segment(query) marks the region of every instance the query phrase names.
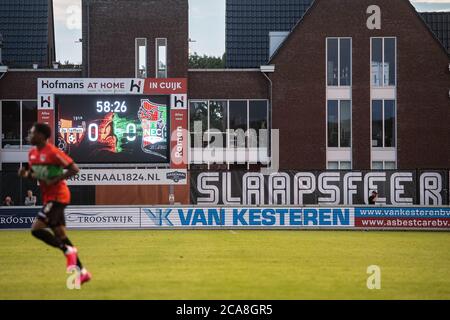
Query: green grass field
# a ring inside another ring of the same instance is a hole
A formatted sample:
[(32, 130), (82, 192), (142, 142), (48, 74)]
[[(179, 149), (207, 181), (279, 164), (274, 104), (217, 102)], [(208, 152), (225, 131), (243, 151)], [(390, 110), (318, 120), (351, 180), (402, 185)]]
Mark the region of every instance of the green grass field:
[[(60, 252), (32, 238), (30, 232), (8, 231), (0, 232), (0, 299), (228, 299), (450, 299), (450, 233), (410, 232), (284, 231), (239, 231), (69, 231), (70, 239), (78, 246), (81, 259), (93, 274), (94, 279), (79, 290), (68, 290), (66, 286), (65, 259)], [(381, 269), (381, 290), (368, 290), (366, 284), (368, 275), (366, 271), (369, 265), (378, 265)]]

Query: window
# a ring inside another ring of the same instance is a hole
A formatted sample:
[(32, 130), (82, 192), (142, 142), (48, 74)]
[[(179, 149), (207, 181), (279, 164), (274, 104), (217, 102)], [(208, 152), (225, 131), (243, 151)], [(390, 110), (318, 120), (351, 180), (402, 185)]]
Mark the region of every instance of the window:
[(396, 163), (393, 161), (373, 161), (372, 164), (372, 169), (375, 170), (395, 170), (396, 168)]
[(327, 169), (330, 170), (351, 170), (351, 162), (349, 161), (329, 161), (327, 165)]
[[(222, 147), (226, 147), (226, 141), (227, 119), (226, 117), (227, 101), (209, 101), (209, 133), (208, 137), (209, 142), (214, 144), (216, 146)], [(220, 141), (217, 140), (220, 139)]]
[(327, 38), (327, 86), (351, 86), (351, 77), (352, 73), (351, 66), (351, 38)]
[[(200, 101), (190, 101), (190, 119), (191, 147), (205, 147), (212, 142), (216, 146), (243, 148), (267, 148), (267, 145), (261, 145), (261, 140), (268, 144), (268, 132), (262, 132), (260, 130), (269, 130), (268, 125), (268, 100), (202, 100)], [(205, 132), (208, 132), (207, 138), (209, 143), (203, 141)], [(262, 133), (266, 133), (267, 137), (261, 137)], [(223, 143), (217, 142), (217, 139), (222, 139)]]
[(229, 129), (235, 131), (230, 132), (229, 139), (229, 147), (245, 148), (245, 139), (238, 139), (243, 136), (237, 133), (246, 133), (248, 129), (247, 106), (247, 100), (241, 101), (229, 101)]
[(19, 150), (30, 145), (27, 140), (28, 132), (31, 127), (37, 120), (37, 102), (25, 100), (23, 101), (1, 101), (1, 124), (2, 132), (1, 137), (2, 143), (1, 145), (3, 149), (12, 149)]
[[(251, 132), (249, 132), (249, 143), (248, 143), (250, 147), (267, 147), (268, 145), (268, 131), (260, 131), (268, 129), (268, 108), (267, 101), (250, 101), (249, 106), (249, 124), (248, 126)], [(265, 141), (265, 145), (263, 146), (261, 144), (261, 140)], [(256, 139), (256, 141), (251, 141), (250, 138)], [(265, 137), (261, 137), (261, 133), (265, 135)]]
[(190, 127), (192, 135), (191, 140), (191, 147), (203, 147), (203, 135), (208, 129), (208, 101), (201, 101), (199, 102), (190, 102)]
[(2, 104), (2, 148), (7, 149), (20, 149), (21, 142), (20, 121), (20, 101), (3, 101)]
[(269, 32), (269, 57), (271, 57), (283, 42), (289, 34), (289, 31), (284, 31), (280, 32), (276, 31), (278, 32)]
[(135, 40), (136, 50), (136, 71), (135, 73), (137, 78), (146, 78), (147, 76), (147, 39), (145, 38), (138, 38)]
[(348, 100), (329, 100), (327, 108), (327, 115), (328, 147), (333, 148), (347, 148), (351, 147), (351, 102)]
[(30, 143), (27, 139), (29, 131), (33, 125), (37, 120), (37, 105), (36, 101), (22, 101), (22, 145), (24, 146), (31, 147)]
[(156, 39), (156, 78), (167, 78), (167, 39), (163, 38), (160, 38)]
[(396, 119), (395, 100), (372, 100), (372, 147), (377, 148), (392, 148), (396, 147)]
[(372, 66), (371, 75), (371, 82), (372, 86), (378, 87), (387, 86), (396, 86), (396, 58), (397, 54), (396, 49), (396, 38), (372, 38), (371, 49), (371, 62)]

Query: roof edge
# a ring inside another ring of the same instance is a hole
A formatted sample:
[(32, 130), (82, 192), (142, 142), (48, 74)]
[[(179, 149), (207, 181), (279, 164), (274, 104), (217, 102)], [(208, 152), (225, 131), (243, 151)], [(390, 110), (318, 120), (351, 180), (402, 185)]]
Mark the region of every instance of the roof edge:
[(292, 34), (297, 28), (304, 20), (306, 16), (310, 14), (310, 13), (314, 8), (316, 6), (317, 0), (314, 0), (311, 4), (310, 6), (299, 20), (289, 32), (289, 33), (283, 41), (278, 47), (272, 55), (267, 62), (267, 64), (271, 64), (271, 63), (275, 58), (278, 54), (281, 49), (285, 46), (285, 44)]
[[(292, 34), (299, 26), (303, 22), (305, 18), (315, 7), (318, 0), (314, 0), (310, 7), (306, 10), (304, 15), (302, 17), (290, 31), (288, 35), (269, 59), (267, 64), (269, 64), (275, 59), (279, 52), (285, 45), (285, 44)], [(431, 35), (438, 43), (446, 55), (450, 58), (450, 54), (444, 45), (426, 22), (421, 15), (412, 4), (409, 0), (403, 0), (407, 2), (410, 7), (421, 21)], [(425, 11), (421, 13), (426, 13)]]
[(258, 68), (246, 68), (240, 69), (229, 68), (225, 69), (188, 69), (188, 72), (260, 72), (262, 71)]

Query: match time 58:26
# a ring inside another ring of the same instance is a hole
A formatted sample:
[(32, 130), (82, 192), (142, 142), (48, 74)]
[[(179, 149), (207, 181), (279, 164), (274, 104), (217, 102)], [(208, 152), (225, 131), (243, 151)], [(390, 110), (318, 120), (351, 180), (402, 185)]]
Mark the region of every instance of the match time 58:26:
[(223, 315), (271, 315), (272, 313), (272, 306), (270, 305), (221, 305), (221, 310), (220, 314)]

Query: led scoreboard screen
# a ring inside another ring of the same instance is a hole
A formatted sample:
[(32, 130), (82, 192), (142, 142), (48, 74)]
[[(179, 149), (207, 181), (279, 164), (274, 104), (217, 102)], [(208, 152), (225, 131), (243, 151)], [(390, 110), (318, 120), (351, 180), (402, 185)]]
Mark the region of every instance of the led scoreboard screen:
[(101, 164), (128, 163), (170, 163), (169, 136), (170, 131), (169, 116), (169, 106), (170, 100), (169, 96), (115, 95), (55, 95), (57, 137), (55, 142), (58, 147), (69, 155), (78, 163)]

